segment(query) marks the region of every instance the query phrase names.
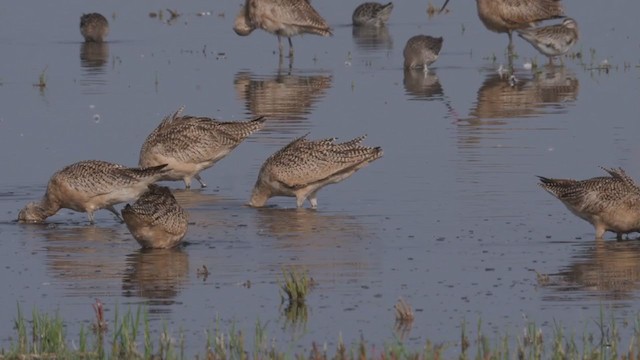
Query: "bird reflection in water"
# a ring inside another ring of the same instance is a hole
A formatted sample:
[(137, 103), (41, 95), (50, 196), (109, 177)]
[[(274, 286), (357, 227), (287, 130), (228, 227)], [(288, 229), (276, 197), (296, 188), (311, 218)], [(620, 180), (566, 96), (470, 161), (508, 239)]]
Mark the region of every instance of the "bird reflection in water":
[[(375, 240), (379, 232), (370, 228), (372, 224), (363, 224), (361, 218), (345, 213), (325, 213), (317, 210), (303, 209), (259, 208), (255, 210), (256, 229), (260, 229), (260, 243), (279, 253), (287, 253), (286, 257), (293, 260), (290, 264), (308, 270), (319, 285), (334, 281), (336, 277), (342, 278), (347, 283), (354, 279), (361, 281), (373, 281), (374, 270), (380, 267), (380, 254), (369, 247), (370, 242)], [(293, 308), (286, 308), (282, 314), (292, 323), (303, 325), (307, 309)], [(268, 265), (269, 271), (281, 271), (282, 263), (278, 261)], [(349, 287), (342, 291), (351, 292), (353, 288)]]
[(105, 93), (99, 89), (99, 87), (106, 85), (106, 65), (108, 64), (109, 56), (109, 45), (105, 42), (83, 42), (80, 46), (80, 51), (81, 77), (79, 81), (80, 84), (83, 88), (83, 93), (88, 94), (100, 94)]
[[(170, 312), (171, 308), (167, 306), (175, 303), (174, 299), (186, 285), (189, 271), (188, 254), (179, 248), (171, 249), (140, 249), (126, 257), (126, 271), (122, 280), (122, 289), (124, 297), (137, 297), (145, 299), (151, 307), (150, 311), (155, 313)], [(153, 306), (161, 306), (154, 310)]]
[(63, 281), (62, 286), (68, 290), (67, 296), (101, 296), (112, 293), (110, 286), (121, 278), (124, 270), (124, 251), (120, 257), (121, 249), (126, 248), (127, 238), (126, 229), (121, 226), (113, 227), (50, 224), (46, 227), (41, 228), (33, 237), (44, 237), (47, 242), (43, 244), (46, 251), (46, 263), (49, 273), (54, 277)]
[(389, 29), (385, 26), (354, 26), (352, 29), (352, 35), (354, 43), (357, 47), (358, 50), (362, 50), (364, 52), (370, 51), (389, 50), (393, 50), (393, 40), (389, 32)]
[(560, 297), (580, 298), (589, 299), (595, 295), (604, 300), (634, 300), (637, 296), (637, 292), (640, 288), (640, 242), (634, 241), (597, 241), (586, 244), (578, 244), (582, 248), (577, 256), (572, 256), (573, 262), (557, 274), (551, 275), (548, 288), (557, 292), (546, 296), (544, 300), (553, 301), (560, 300), (557, 293), (561, 293)]
[(280, 240), (285, 247), (309, 246), (314, 247), (330, 247), (341, 245), (346, 246), (355, 239), (367, 239), (371, 234), (359, 222), (355, 216), (340, 213), (324, 214), (315, 210), (306, 209), (258, 208), (256, 216), (259, 228), (268, 235)]
[(283, 73), (279, 70), (275, 75), (260, 76), (247, 72), (238, 72), (234, 79), (234, 86), (238, 98), (244, 101), (249, 114), (264, 116), (269, 119), (263, 133), (276, 132), (285, 134), (303, 131), (308, 131), (311, 125), (307, 122), (308, 116), (315, 107), (315, 103), (325, 97), (327, 91), (332, 85), (332, 76), (323, 74), (308, 75), (304, 74)]
[[(563, 113), (567, 111), (566, 107), (574, 103), (577, 99), (579, 88), (579, 81), (571, 71), (564, 67), (552, 67), (541, 68), (530, 78), (519, 76), (515, 83), (511, 83), (500, 74), (496, 73), (488, 76), (478, 91), (476, 103), (470, 111), (470, 119), (466, 119), (470, 124), (481, 123), (486, 119), (499, 119), (537, 117), (549, 113)], [(494, 124), (501, 124), (504, 122), (498, 122)]]
[(414, 69), (404, 68), (404, 77), (403, 82), (406, 93), (413, 100), (427, 100), (442, 99), (444, 95), (443, 89), (441, 85), (438, 77), (434, 72), (430, 71), (426, 72), (421, 69)]

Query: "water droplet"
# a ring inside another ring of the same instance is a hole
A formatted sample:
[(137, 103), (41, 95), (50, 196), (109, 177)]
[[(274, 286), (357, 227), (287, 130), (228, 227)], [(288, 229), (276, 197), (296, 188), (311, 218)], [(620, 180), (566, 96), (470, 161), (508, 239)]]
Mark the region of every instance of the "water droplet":
[(101, 116), (98, 114), (94, 114), (93, 116), (93, 120), (95, 123), (99, 123), (101, 119)]

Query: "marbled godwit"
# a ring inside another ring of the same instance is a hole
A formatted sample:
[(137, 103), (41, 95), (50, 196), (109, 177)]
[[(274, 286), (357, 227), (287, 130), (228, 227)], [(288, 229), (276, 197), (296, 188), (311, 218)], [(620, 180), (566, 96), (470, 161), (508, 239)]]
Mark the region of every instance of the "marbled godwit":
[(572, 18), (565, 18), (561, 24), (554, 25), (536, 28), (517, 30), (519, 36), (528, 42), (540, 52), (549, 58), (549, 63), (552, 64), (553, 57), (563, 55), (577, 42), (579, 35), (577, 23)]
[(253, 190), (249, 205), (256, 207), (263, 207), (269, 198), (276, 196), (296, 197), (297, 207), (302, 207), (305, 199), (309, 200), (312, 208), (317, 208), (317, 192), (326, 185), (337, 183), (347, 178), (361, 168), (382, 156), (384, 151), (379, 147), (366, 147), (361, 145), (364, 136), (342, 143), (335, 144), (333, 139), (328, 139), (311, 141), (307, 140), (306, 135), (296, 139), (267, 159), (260, 169), (259, 175)]
[(21, 222), (41, 222), (53, 215), (61, 208), (65, 208), (81, 212), (86, 212), (91, 223), (94, 223), (94, 211), (101, 209), (107, 209), (120, 219), (119, 213), (114, 209), (113, 205), (125, 202), (134, 199), (147, 190), (148, 185), (159, 180), (165, 171), (166, 164), (145, 168), (128, 168), (121, 165), (95, 160), (76, 162), (55, 173), (49, 181), (46, 192), (41, 201), (28, 203), (20, 212), (17, 219)]
[(127, 204), (122, 210), (122, 216), (129, 230), (134, 237), (143, 248), (171, 248), (179, 245), (186, 233), (188, 226), (188, 215), (178, 203), (168, 187), (151, 184), (146, 192), (141, 195), (133, 205)]
[[(513, 49), (512, 40), (512, 33), (514, 30), (523, 29), (533, 26), (538, 22), (551, 19), (564, 17), (564, 11), (559, 0), (476, 0), (478, 15), (485, 27), (491, 31), (499, 33), (507, 33), (509, 38), (509, 44), (508, 49), (510, 53)], [(450, 0), (446, 0), (440, 11), (442, 12)]]
[(265, 118), (258, 117), (250, 121), (221, 122), (206, 117), (182, 116), (183, 107), (171, 115), (166, 117), (147, 138), (141, 148), (139, 162), (141, 168), (161, 164), (166, 164), (169, 171), (165, 173), (161, 180), (183, 180), (186, 188), (190, 188), (192, 178), (196, 179), (203, 187), (207, 187), (198, 173), (210, 167), (223, 158), (249, 135), (262, 128)]
[(109, 25), (107, 19), (102, 15), (98, 13), (90, 13), (88, 14), (83, 14), (80, 19), (80, 31), (86, 42), (103, 42), (105, 37), (109, 34)]
[(421, 68), (425, 71), (427, 71), (427, 67), (437, 60), (440, 51), (442, 47), (443, 41), (442, 37), (435, 38), (427, 35), (417, 35), (410, 38), (407, 42), (403, 51), (404, 59), (404, 67), (410, 69), (416, 69)]
[(297, 35), (306, 33), (324, 36), (328, 36), (332, 35), (331, 29), (326, 22), (311, 5), (308, 0), (246, 0), (245, 4), (241, 9), (234, 22), (234, 31), (241, 36), (248, 36), (254, 29), (259, 28), (276, 35), (278, 39), (280, 58), (283, 54), (283, 48), (281, 38), (283, 36), (288, 38), (289, 46), (289, 56), (293, 58), (293, 47), (291, 37)]
[(365, 2), (356, 7), (352, 15), (352, 22), (354, 26), (373, 26), (377, 27), (384, 26), (387, 22), (393, 9), (393, 3), (391, 2), (384, 5), (376, 2)]
[(539, 185), (548, 192), (557, 198), (575, 215), (589, 222), (594, 226), (597, 239), (601, 239), (606, 231), (616, 232), (618, 240), (622, 238), (622, 234), (640, 231), (640, 189), (633, 179), (627, 175), (622, 168), (603, 169), (611, 176), (605, 177), (597, 177), (585, 180), (561, 179), (556, 179), (541, 177)]

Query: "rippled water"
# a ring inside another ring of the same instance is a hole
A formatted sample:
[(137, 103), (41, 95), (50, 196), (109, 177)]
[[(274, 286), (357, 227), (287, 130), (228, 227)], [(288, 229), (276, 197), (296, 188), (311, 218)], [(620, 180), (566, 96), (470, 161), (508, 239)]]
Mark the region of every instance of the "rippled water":
[[(428, 19), (423, 2), (397, 3), (388, 28), (363, 32), (348, 25), (357, 1), (338, 2), (317, 1), (313, 3), (335, 29), (333, 38), (310, 36), (293, 39), (296, 53), (293, 64), (278, 65), (276, 38), (259, 30), (243, 39), (230, 30), (240, 2), (123, 2), (73, 1), (60, 4), (33, 1), (0, 3), (0, 154), (0, 226), (3, 293), (0, 304), (11, 311), (0, 312), (0, 338), (5, 348), (11, 339), (16, 306), (59, 312), (69, 323), (68, 333), (75, 338), (80, 323), (92, 321), (94, 298), (100, 298), (112, 317), (115, 307), (147, 305), (154, 329), (184, 330), (191, 345), (204, 346), (204, 329), (233, 323), (250, 333), (258, 318), (282, 348), (308, 346), (312, 340), (334, 344), (341, 333), (347, 343), (363, 338), (377, 343), (395, 336), (393, 306), (401, 296), (415, 308), (416, 320), (403, 338), (412, 346), (421, 346), (427, 337), (436, 342), (456, 342), (462, 320), (473, 323), (481, 317), (488, 332), (521, 331), (528, 317), (549, 328), (555, 319), (573, 330), (590, 326), (603, 305), (619, 319), (633, 315), (640, 292), (636, 266), (640, 261), (638, 242), (595, 241), (593, 229), (536, 186), (535, 175), (584, 178), (603, 174), (598, 166), (621, 166), (640, 180), (638, 102), (640, 91), (639, 27), (630, 14), (640, 10), (636, 1), (590, 4), (564, 0), (568, 13), (579, 22), (581, 39), (575, 49), (582, 58), (564, 58), (564, 66), (525, 70), (523, 64), (533, 58), (541, 65), (547, 60), (517, 38), (516, 83), (513, 87), (498, 72), (508, 37), (487, 31), (478, 20), (474, 4), (460, 1), (449, 4), (450, 13)], [(191, 224), (183, 249), (142, 252), (127, 230), (107, 212), (98, 212), (96, 226), (87, 225), (86, 215), (63, 210), (42, 226), (15, 224), (18, 209), (42, 195), (50, 175), (63, 166), (84, 159), (101, 159), (135, 166), (141, 144), (158, 121), (184, 104), (186, 113), (228, 120), (267, 115), (267, 126), (202, 175), (209, 188), (184, 191), (180, 182), (171, 183), (181, 204), (189, 211)], [(384, 147), (385, 156), (344, 182), (320, 191), (318, 211), (295, 210), (293, 198), (270, 199), (275, 208), (255, 209), (244, 207), (260, 166), (269, 155), (294, 138), (308, 132), (312, 138), (337, 137), (344, 140), (367, 133), (366, 144)], [(402, 70), (402, 49), (407, 38), (419, 33), (445, 37), (442, 55), (428, 74)], [(278, 284), (283, 266), (305, 267), (318, 284), (309, 297), (307, 309), (288, 309), (281, 305)], [(103, 12), (112, 24), (107, 44), (83, 45), (77, 26), (81, 12)], [(183, 14), (170, 22), (147, 14), (168, 7)], [(33, 87), (44, 69), (47, 87)], [(607, 71), (596, 68), (606, 59), (611, 66)], [(205, 278), (197, 273), (205, 265), (211, 273)]]

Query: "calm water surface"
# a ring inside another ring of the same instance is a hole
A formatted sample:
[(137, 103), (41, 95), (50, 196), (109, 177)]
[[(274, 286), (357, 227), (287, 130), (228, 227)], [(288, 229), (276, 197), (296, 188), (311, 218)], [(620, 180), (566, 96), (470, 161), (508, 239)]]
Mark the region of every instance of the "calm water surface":
[[(530, 318), (550, 333), (554, 319), (574, 330), (592, 326), (602, 305), (621, 320), (636, 314), (639, 292), (640, 245), (636, 242), (594, 241), (593, 227), (570, 214), (560, 203), (537, 187), (535, 175), (582, 178), (603, 175), (598, 166), (621, 166), (640, 180), (638, 102), (640, 95), (640, 29), (634, 16), (640, 7), (632, 0), (585, 5), (575, 0), (565, 0), (567, 12), (579, 22), (581, 39), (575, 49), (583, 57), (564, 60), (564, 66), (524, 70), (525, 61), (547, 62), (531, 46), (517, 38), (516, 83), (513, 87), (498, 74), (508, 37), (486, 31), (477, 17), (473, 2), (451, 2), (449, 14), (428, 19), (423, 1), (397, 3), (388, 28), (365, 32), (348, 26), (357, 1), (317, 1), (313, 3), (335, 29), (333, 38), (310, 36), (293, 39), (296, 53), (292, 66), (278, 64), (276, 38), (259, 30), (243, 39), (230, 30), (241, 1), (168, 1), (108, 2), (75, 0), (63, 4), (40, 1), (0, 2), (0, 166), (0, 235), (2, 242), (0, 278), (5, 289), (0, 297), (0, 339), (4, 348), (11, 342), (16, 305), (61, 313), (72, 339), (93, 318), (92, 302), (99, 297), (112, 317), (115, 307), (148, 307), (154, 332), (167, 325), (174, 334), (183, 329), (194, 352), (203, 351), (206, 330), (218, 322), (251, 332), (258, 318), (282, 349), (307, 346), (313, 341), (335, 344), (340, 333), (347, 343), (364, 338), (376, 344), (394, 337), (394, 305), (401, 296), (416, 310), (416, 320), (402, 338), (416, 348), (428, 338), (436, 342), (456, 342), (462, 320), (473, 323), (481, 318), (488, 333), (520, 332)], [(226, 120), (268, 115), (267, 125), (202, 176), (211, 187), (184, 191), (180, 182), (171, 183), (181, 204), (190, 212), (191, 226), (183, 249), (142, 252), (127, 230), (107, 212), (98, 212), (96, 226), (87, 225), (86, 215), (63, 210), (43, 225), (15, 224), (19, 208), (43, 195), (49, 175), (69, 163), (96, 158), (135, 166), (142, 141), (160, 120), (183, 104), (187, 114), (209, 116)], [(342, 141), (367, 133), (366, 144), (384, 147), (385, 156), (344, 182), (320, 191), (318, 211), (292, 209), (294, 199), (272, 198), (272, 209), (244, 208), (262, 161), (292, 139), (308, 132), (315, 138), (338, 136)], [(421, 33), (445, 37), (443, 52), (429, 73), (402, 71), (402, 50), (408, 37)], [(304, 310), (282, 307), (278, 287), (283, 266), (301, 266), (318, 282)], [(96, 10), (108, 16), (112, 28), (106, 44), (83, 44), (78, 29), (79, 15)], [(173, 21), (148, 17), (149, 12), (172, 8), (183, 14)], [(33, 86), (44, 69), (47, 85), (43, 90)], [(612, 66), (609, 71), (593, 70), (606, 59)], [(204, 265), (211, 271), (207, 278), (199, 277), (196, 271)], [(549, 275), (547, 283), (538, 284), (536, 273)]]

